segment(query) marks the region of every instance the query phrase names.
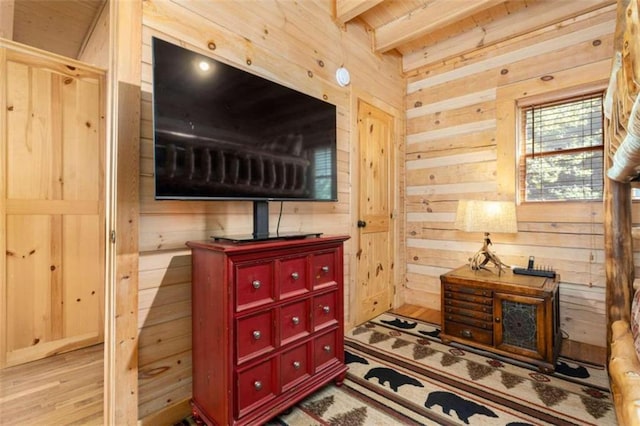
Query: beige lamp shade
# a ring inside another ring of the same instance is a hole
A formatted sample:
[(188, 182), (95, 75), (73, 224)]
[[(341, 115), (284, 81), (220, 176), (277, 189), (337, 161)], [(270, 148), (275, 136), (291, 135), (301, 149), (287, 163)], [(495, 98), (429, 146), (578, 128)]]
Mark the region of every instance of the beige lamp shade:
[(468, 232), (503, 233), (517, 233), (517, 226), (516, 207), (514, 202), (500, 201), (468, 200), (459, 200), (455, 225), (457, 229)]

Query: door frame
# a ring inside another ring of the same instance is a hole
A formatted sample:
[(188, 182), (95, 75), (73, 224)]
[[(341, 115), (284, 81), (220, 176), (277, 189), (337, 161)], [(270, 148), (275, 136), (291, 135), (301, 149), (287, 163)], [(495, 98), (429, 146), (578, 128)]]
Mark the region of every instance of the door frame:
[[(360, 237), (357, 226), (360, 209), (359, 200), (360, 154), (358, 124), (359, 101), (363, 101), (379, 109), (393, 117), (394, 135), (394, 143), (390, 150), (389, 175), (391, 179), (390, 188), (390, 209), (392, 213), (390, 228), (390, 238), (392, 242), (392, 262), (394, 266), (392, 276), (394, 284), (393, 307), (396, 308), (404, 300), (403, 293), (406, 271), (406, 263), (404, 259), (404, 240), (401, 236), (401, 232), (404, 228), (405, 218), (404, 206), (399, 200), (404, 191), (404, 161), (400, 161), (404, 156), (405, 137), (404, 114), (398, 109), (380, 99), (360, 90), (352, 90), (350, 102), (351, 116), (351, 151), (350, 170), (352, 191), (350, 195), (351, 213), (350, 233), (354, 240), (352, 244), (356, 251), (360, 245)], [(357, 252), (349, 257), (349, 263), (348, 306), (352, 307), (356, 305), (356, 286), (358, 281)], [(345, 327), (349, 329), (355, 327), (355, 319), (354, 310), (350, 308), (345, 318)]]

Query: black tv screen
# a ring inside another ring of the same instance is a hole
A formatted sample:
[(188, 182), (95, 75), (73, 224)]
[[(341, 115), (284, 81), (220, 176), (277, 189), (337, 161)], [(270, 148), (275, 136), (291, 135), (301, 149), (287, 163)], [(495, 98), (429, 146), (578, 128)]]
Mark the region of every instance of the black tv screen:
[(155, 199), (298, 200), (328, 201), (337, 199), (336, 154), (336, 106), (256, 75), (154, 37), (152, 41), (153, 65), (153, 110)]

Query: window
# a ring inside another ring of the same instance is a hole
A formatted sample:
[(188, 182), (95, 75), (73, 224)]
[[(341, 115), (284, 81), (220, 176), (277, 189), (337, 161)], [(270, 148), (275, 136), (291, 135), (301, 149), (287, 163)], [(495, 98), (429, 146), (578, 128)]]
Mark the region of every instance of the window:
[(582, 200), (602, 200), (603, 190), (603, 93), (598, 93), (562, 101), (528, 106), (521, 109), (522, 128), (519, 171), (520, 179), (520, 199), (524, 201), (559, 201)]
[(315, 192), (315, 196), (324, 199), (329, 199), (333, 198), (332, 189), (332, 182), (334, 174), (333, 167), (332, 149), (326, 147), (322, 147), (314, 150), (313, 159), (314, 157), (315, 185), (314, 184)]

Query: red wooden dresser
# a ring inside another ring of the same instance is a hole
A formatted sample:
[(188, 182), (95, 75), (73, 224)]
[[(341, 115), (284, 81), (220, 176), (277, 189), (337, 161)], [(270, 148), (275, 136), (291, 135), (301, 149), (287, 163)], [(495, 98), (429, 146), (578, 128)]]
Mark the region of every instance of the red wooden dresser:
[(341, 384), (347, 369), (344, 363), (343, 336), (343, 242), (350, 237), (336, 236), (243, 243), (208, 241), (187, 241), (192, 253), (193, 413), (196, 419), (211, 425), (242, 425), (263, 423), (333, 380)]

